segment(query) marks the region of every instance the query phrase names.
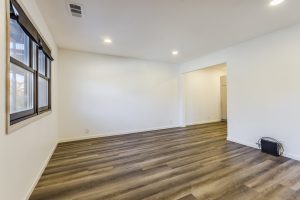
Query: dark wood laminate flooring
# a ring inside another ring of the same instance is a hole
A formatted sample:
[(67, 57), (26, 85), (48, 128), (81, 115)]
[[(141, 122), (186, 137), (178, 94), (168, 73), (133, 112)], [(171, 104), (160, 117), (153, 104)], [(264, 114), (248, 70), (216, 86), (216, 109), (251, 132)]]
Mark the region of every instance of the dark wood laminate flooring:
[(152, 200), (162, 199), (169, 200), (175, 199), (188, 200), (300, 200), (300, 163), (290, 159), (273, 157), (262, 153), (258, 150), (238, 144), (226, 141), (227, 126), (224, 122), (192, 126), (184, 128), (178, 128), (93, 139), (64, 143), (59, 144), (30, 199), (35, 200), (93, 200), (139, 200), (143, 199)]

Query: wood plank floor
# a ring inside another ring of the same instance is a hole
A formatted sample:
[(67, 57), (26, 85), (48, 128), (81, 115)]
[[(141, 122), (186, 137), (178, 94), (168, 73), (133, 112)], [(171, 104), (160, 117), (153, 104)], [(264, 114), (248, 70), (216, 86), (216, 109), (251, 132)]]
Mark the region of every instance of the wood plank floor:
[(178, 128), (132, 134), (64, 143), (59, 144), (30, 199), (53, 200), (61, 199), (68, 200), (112, 200), (138, 200), (145, 199), (150, 200), (155, 199), (170, 200), (174, 199), (189, 200), (300, 200), (300, 163), (286, 158), (277, 158), (262, 153), (258, 150), (234, 143), (226, 141), (227, 127), (225, 123), (212, 123), (182, 128)]

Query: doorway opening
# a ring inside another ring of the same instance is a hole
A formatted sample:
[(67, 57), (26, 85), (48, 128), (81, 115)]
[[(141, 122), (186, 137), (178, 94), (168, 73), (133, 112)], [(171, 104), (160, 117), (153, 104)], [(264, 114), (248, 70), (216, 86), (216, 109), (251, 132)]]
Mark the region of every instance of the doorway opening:
[(223, 122), (227, 122), (227, 68), (226, 64), (220, 64), (212, 66), (186, 73), (183, 75), (183, 79), (184, 113), (183, 111), (184, 117), (185, 125), (193, 125), (225, 121)]

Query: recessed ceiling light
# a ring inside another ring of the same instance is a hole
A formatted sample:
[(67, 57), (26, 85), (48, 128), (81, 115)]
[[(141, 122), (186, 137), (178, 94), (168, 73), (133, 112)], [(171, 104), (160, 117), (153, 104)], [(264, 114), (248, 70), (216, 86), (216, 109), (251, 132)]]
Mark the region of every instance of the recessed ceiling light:
[(284, 2), (286, 0), (273, 0), (270, 2), (270, 6), (276, 6)]
[(113, 41), (109, 38), (105, 38), (107, 39), (104, 39), (104, 43), (109, 44), (113, 43), (111, 42)]
[(178, 55), (179, 53), (179, 52), (175, 50), (173, 51), (172, 52), (173, 55)]

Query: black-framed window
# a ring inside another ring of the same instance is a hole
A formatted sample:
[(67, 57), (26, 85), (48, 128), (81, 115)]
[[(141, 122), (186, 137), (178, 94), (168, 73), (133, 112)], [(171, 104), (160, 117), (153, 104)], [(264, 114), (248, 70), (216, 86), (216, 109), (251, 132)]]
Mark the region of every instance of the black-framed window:
[(38, 50), (38, 110), (41, 112), (49, 109), (50, 97), (50, 73), (51, 63), (50, 59), (46, 57), (42, 50)]
[(26, 16), (20, 6), (15, 0), (11, 0), (10, 17), (10, 35), (9, 46), (10, 52), (9, 75), (9, 79), (10, 88), (9, 86), (10, 116), (10, 123), (11, 125), (40, 114), (40, 113), (51, 110), (51, 62), (53, 59), (51, 56), (51, 52), (48, 47), (40, 36), (35, 28)]

